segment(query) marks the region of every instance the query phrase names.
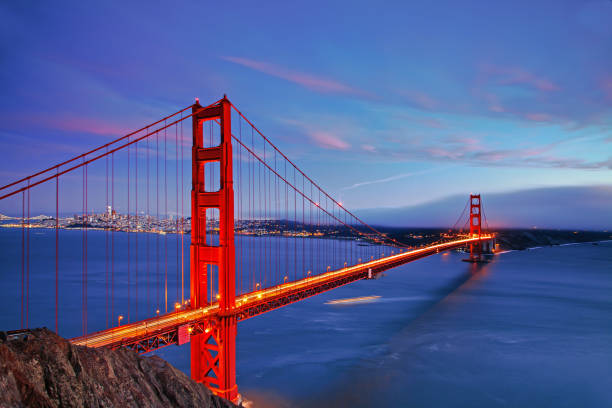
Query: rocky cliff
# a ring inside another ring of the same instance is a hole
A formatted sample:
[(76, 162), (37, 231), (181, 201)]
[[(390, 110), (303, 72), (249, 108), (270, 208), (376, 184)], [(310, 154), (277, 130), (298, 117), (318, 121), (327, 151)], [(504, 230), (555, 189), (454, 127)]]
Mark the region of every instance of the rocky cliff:
[(128, 350), (93, 349), (74, 345), (46, 329), (35, 329), (18, 336), (8, 336), (0, 331), (0, 407), (213, 407), (217, 408), (236, 407), (232, 403), (213, 395), (205, 386), (197, 383), (159, 357), (144, 357)]

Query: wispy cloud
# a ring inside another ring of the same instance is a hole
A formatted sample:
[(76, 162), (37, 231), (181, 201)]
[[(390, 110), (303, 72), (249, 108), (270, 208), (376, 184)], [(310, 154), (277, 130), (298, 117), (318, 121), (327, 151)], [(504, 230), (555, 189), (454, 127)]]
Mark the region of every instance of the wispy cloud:
[(526, 115), (525, 113), (525, 118), (531, 121), (542, 122), (547, 122), (552, 120), (552, 116), (548, 114), (542, 113), (527, 113)]
[(100, 135), (117, 137), (127, 133), (130, 129), (113, 123), (91, 118), (65, 117), (63, 118), (51, 119), (46, 122), (51, 127), (60, 130), (75, 132), (80, 132)]
[(419, 175), (430, 173), (443, 170), (448, 168), (452, 166), (441, 166), (428, 169), (412, 172), (403, 173), (379, 179), (362, 182), (356, 183), (352, 185), (342, 188), (342, 190), (349, 190), (361, 187), (368, 185), (385, 183), (414, 176)]
[(270, 63), (251, 59), (231, 56), (222, 56), (221, 59), (282, 79), (294, 83), (311, 90), (323, 93), (332, 93), (363, 96), (369, 95), (365, 91), (350, 86), (335, 80), (289, 69)]
[(604, 79), (602, 82), (602, 89), (608, 100), (612, 101), (612, 77), (611, 77)]
[(424, 116), (413, 115), (402, 112), (394, 115), (396, 118), (420, 125), (430, 128), (437, 129), (442, 129), (447, 128), (446, 124), (441, 120), (437, 118)]
[(71, 132), (78, 132), (78, 133), (117, 137), (127, 133), (132, 130), (129, 126), (124, 126), (115, 122), (83, 116), (78, 116), (58, 114), (52, 115), (39, 113), (34, 115), (17, 114), (5, 115), (0, 115), (0, 120), (11, 121), (18, 125), (26, 124), (35, 128), (50, 129)]
[(432, 110), (436, 108), (440, 105), (438, 101), (432, 96), (424, 92), (412, 90), (406, 90), (402, 91), (397, 92), (408, 100), (412, 104), (419, 108), (428, 110)]
[(350, 144), (341, 139), (337, 136), (331, 133), (326, 131), (313, 130), (307, 132), (309, 136), (315, 143), (321, 147), (331, 149), (342, 150), (346, 150), (350, 148)]
[(376, 147), (372, 145), (368, 144), (365, 144), (361, 145), (362, 150), (367, 151), (365, 152), (375, 153), (376, 151)]
[(297, 128), (317, 146), (325, 149), (338, 150), (347, 150), (351, 148), (351, 144), (346, 141), (340, 134), (347, 133), (345, 132), (338, 131), (338, 127), (332, 128), (332, 127), (324, 129), (318, 126), (314, 126), (308, 122), (303, 122), (298, 120), (282, 118), (280, 121), (293, 127), (293, 128)]
[(519, 85), (531, 87), (541, 91), (548, 92), (560, 90), (560, 87), (547, 78), (535, 74), (523, 68), (516, 66), (503, 66), (491, 64), (483, 64), (481, 67), (481, 72), (484, 77), (486, 77), (486, 81), (492, 81), (499, 85)]
[(550, 143), (544, 145), (513, 148), (501, 148), (486, 144), (483, 139), (462, 135), (431, 139), (414, 139), (410, 146), (395, 146), (391, 148), (384, 146), (379, 146), (373, 153), (388, 160), (451, 163), (491, 167), (550, 168), (592, 170), (603, 170), (610, 169), (612, 165), (612, 157), (602, 160), (589, 160), (581, 157), (561, 156), (555, 153), (555, 149), (562, 144), (575, 142), (580, 138), (571, 138)]

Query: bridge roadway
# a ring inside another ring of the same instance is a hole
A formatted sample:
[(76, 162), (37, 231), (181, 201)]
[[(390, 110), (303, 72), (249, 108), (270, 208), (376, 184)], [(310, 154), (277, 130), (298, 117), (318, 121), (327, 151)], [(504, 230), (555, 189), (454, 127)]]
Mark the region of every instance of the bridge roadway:
[[(243, 320), (360, 279), (368, 278), (370, 270), (373, 274), (443, 251), (463, 247), (471, 243), (483, 242), (492, 239), (492, 235), (481, 235), (480, 238), (464, 238), (392, 255), (353, 266), (331, 271), (242, 295), (236, 297), (236, 306), (229, 314), (236, 315), (238, 320)], [(193, 335), (214, 329), (220, 316), (218, 303), (216, 302), (205, 308), (181, 310), (137, 322), (131, 323), (71, 339), (73, 344), (91, 347), (128, 348), (144, 353), (170, 345), (179, 343), (179, 328)]]

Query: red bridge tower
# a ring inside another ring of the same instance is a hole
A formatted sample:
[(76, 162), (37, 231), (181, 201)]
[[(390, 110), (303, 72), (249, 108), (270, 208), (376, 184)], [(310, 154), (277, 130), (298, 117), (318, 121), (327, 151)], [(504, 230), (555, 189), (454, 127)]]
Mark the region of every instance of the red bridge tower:
[[(481, 199), (480, 195), (471, 194), (470, 197), (470, 238), (481, 238)], [(481, 261), (481, 254), (482, 250), (480, 241), (479, 243), (470, 243), (470, 261)]]
[[(216, 300), (207, 298), (207, 284), (211, 271), (217, 270), (218, 282), (219, 319), (202, 333), (191, 337), (191, 375), (194, 380), (204, 383), (218, 395), (234, 402), (238, 401), (238, 394), (235, 373), (235, 341), (237, 329), (237, 319), (235, 313), (235, 255), (234, 232), (234, 203), (231, 132), (231, 103), (224, 97), (217, 105), (203, 109), (197, 101), (193, 108), (194, 114), (192, 118), (193, 130), (192, 164), (191, 223), (190, 301), (193, 308), (204, 307)], [(216, 146), (204, 147), (203, 123), (214, 119), (220, 123), (220, 144)], [(207, 210), (218, 210), (219, 218), (219, 242), (207, 242)], [(219, 163), (219, 191), (210, 191), (218, 185), (213, 180), (213, 185), (205, 189), (205, 163)]]

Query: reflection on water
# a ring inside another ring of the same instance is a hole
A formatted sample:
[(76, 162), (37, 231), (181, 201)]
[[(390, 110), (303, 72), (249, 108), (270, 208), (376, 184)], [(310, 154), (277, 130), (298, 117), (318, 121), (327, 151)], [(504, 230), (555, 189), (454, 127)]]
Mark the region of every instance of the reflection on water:
[(348, 305), (358, 303), (368, 303), (373, 302), (379, 300), (382, 296), (360, 296), (362, 297), (357, 297), (341, 299), (336, 299), (325, 302), (325, 304), (330, 305)]

